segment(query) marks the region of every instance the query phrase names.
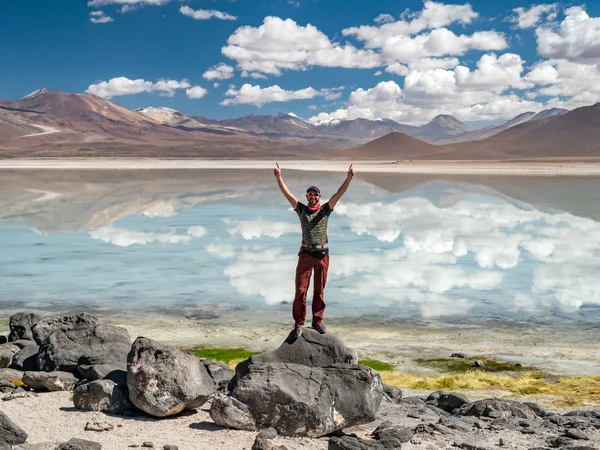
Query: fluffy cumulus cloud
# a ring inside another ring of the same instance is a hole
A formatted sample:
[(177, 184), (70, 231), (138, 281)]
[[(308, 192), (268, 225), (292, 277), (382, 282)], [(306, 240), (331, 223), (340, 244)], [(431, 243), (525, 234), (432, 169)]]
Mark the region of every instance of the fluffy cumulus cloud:
[(158, 93), (162, 95), (170, 97), (174, 95), (176, 90), (187, 89), (191, 87), (190, 83), (185, 79), (180, 81), (172, 80), (160, 80), (156, 82), (148, 81), (141, 79), (132, 80), (125, 77), (117, 77), (109, 80), (90, 85), (85, 92), (109, 99), (113, 97), (127, 95), (133, 95), (143, 93)]
[(565, 59), (573, 62), (593, 64), (600, 63), (600, 17), (590, 17), (582, 7), (576, 6), (565, 10), (565, 17), (558, 27), (552, 26), (540, 26), (536, 30), (538, 53), (542, 56), (553, 59)]
[(89, 13), (90, 18), (90, 22), (97, 24), (102, 24), (112, 22), (114, 21), (111, 17), (106, 15), (103, 11), (93, 11)]
[(234, 75), (234, 68), (229, 65), (225, 63), (221, 63), (211, 67), (203, 74), (203, 78), (210, 80), (222, 80), (232, 78)]
[(507, 19), (511, 22), (515, 23), (515, 26), (520, 29), (532, 28), (539, 24), (544, 19), (550, 21), (556, 18), (558, 10), (558, 4), (541, 4), (537, 5), (533, 5), (529, 8), (519, 7), (513, 9), (515, 15)]
[(198, 20), (207, 20), (213, 18), (224, 20), (237, 20), (237, 17), (230, 14), (215, 10), (205, 10), (201, 9), (199, 10), (195, 10), (186, 5), (187, 6), (181, 6), (179, 10), (181, 14), (192, 18)]
[(186, 92), (186, 96), (191, 99), (198, 99), (202, 98), (207, 95), (208, 91), (206, 89), (199, 86), (194, 86), (184, 91)]
[(341, 96), (340, 88), (329, 88), (318, 90), (311, 87), (298, 90), (286, 90), (276, 85), (265, 88), (247, 83), (243, 85), (238, 89), (230, 86), (225, 95), (230, 96), (220, 104), (222, 105), (251, 104), (259, 107), (267, 103), (276, 102), (285, 102), (293, 100), (311, 99), (318, 96), (323, 97), (328, 100), (333, 100)]
[(358, 68), (371, 68), (380, 65), (379, 57), (375, 51), (358, 49), (352, 45), (333, 42), (322, 32), (314, 26), (309, 24), (305, 26), (297, 24), (294, 20), (270, 16), (265, 18), (262, 25), (258, 27), (244, 26), (239, 28), (228, 38), (227, 45), (222, 48), (223, 55), (236, 61), (239, 69), (251, 73), (259, 73), (278, 76), (285, 70), (305, 70), (311, 66)]

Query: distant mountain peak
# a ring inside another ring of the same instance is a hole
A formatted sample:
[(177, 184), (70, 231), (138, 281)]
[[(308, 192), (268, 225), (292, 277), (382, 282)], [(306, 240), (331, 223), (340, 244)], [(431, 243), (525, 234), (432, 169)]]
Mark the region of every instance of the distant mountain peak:
[(45, 87), (44, 87), (34, 91), (27, 95), (23, 97), (22, 96), (22, 100), (32, 98), (44, 93), (51, 92), (53, 91)]

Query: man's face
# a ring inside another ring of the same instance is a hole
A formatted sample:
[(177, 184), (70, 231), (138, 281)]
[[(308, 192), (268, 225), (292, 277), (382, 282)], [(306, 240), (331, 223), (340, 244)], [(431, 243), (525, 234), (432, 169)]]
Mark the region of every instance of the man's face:
[(314, 191), (309, 191), (306, 195), (308, 203), (312, 206), (316, 205), (319, 202), (320, 198), (320, 194), (319, 194)]

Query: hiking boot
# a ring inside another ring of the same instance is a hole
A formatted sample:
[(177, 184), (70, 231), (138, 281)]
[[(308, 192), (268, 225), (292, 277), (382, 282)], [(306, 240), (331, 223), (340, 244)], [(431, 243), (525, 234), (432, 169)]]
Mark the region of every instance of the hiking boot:
[(302, 328), (300, 325), (299, 327), (296, 327), (292, 330), (291, 335), (292, 339), (297, 340), (302, 334)]
[(311, 327), (316, 330), (321, 334), (325, 334), (327, 330), (326, 326), (321, 323), (320, 324), (316, 323), (313, 322)]

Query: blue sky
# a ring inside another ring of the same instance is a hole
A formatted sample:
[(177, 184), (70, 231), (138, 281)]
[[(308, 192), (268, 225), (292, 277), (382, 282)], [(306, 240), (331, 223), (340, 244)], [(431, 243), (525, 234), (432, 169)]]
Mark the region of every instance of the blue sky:
[(190, 114), (224, 119), (252, 113), (265, 114), (292, 112), (315, 123), (338, 119), (389, 117), (402, 123), (423, 124), (441, 112), (451, 114), (466, 122), (504, 120), (525, 111), (556, 107), (574, 108), (600, 101), (600, 2), (545, 3), (522, 1), (479, 1), (451, 3), (424, 1), (240, 0), (236, 1), (172, 0), (81, 0), (53, 1), (10, 0), (0, 3), (0, 99), (17, 99), (42, 86), (74, 93), (91, 92), (129, 108), (168, 106)]

